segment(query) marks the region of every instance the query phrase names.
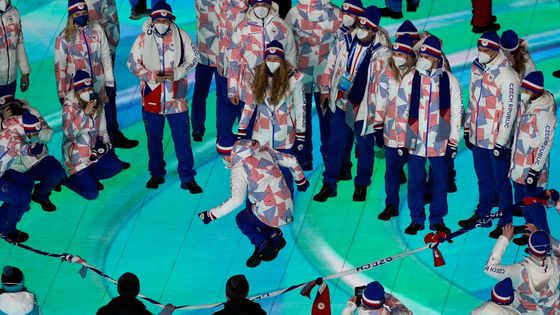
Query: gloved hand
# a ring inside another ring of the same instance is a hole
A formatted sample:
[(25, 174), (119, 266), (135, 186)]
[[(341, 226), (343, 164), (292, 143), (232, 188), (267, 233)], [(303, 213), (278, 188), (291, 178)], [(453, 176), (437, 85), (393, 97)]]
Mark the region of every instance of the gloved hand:
[(409, 156), (409, 149), (404, 147), (400, 147), (398, 148), (397, 149), (397, 153), (400, 157), (404, 157), (405, 158)]
[(453, 145), (448, 143), (446, 149), (446, 154), (445, 152), (446, 157), (453, 159), (455, 159), (455, 158), (457, 154), (457, 146)]
[(95, 146), (92, 149), (91, 155), (90, 156), (90, 160), (93, 161), (97, 160), (99, 158), (111, 150), (112, 146), (111, 143), (104, 143), (102, 137), (97, 137)]
[(40, 143), (32, 143), (28, 148), (28, 154), (32, 156), (36, 156), (42, 153), (44, 149), (44, 144)]
[(296, 138), (294, 143), (293, 148), (296, 152), (299, 152), (303, 150), (305, 142), (305, 136), (297, 136), (296, 134)]
[(296, 182), (297, 188), (297, 190), (301, 192), (305, 192), (308, 188), (310, 185), (309, 181), (305, 178), (300, 182)]
[(374, 133), (375, 145), (379, 148), (383, 148), (384, 146), (384, 136), (382, 127), (377, 129), (375, 129)]
[(497, 144), (496, 143), (493, 150), (493, 154), (496, 158), (501, 159), (506, 155), (507, 149), (501, 145)]
[(210, 211), (206, 211), (198, 214), (199, 218), (203, 221), (204, 224), (208, 224), (213, 221), (217, 219), (216, 218)]
[(238, 129), (238, 131), (236, 137), (237, 140), (246, 139), (248, 139), (247, 132), (245, 129)]
[(465, 143), (466, 147), (470, 150), (472, 150), (473, 146), (473, 145), (470, 141), (470, 132), (468, 131), (464, 131), (464, 135), (463, 136)]
[(536, 186), (537, 182), (538, 183), (541, 172), (540, 171), (536, 171), (532, 169), (530, 169), (527, 176), (525, 180), (525, 183), (530, 186)]

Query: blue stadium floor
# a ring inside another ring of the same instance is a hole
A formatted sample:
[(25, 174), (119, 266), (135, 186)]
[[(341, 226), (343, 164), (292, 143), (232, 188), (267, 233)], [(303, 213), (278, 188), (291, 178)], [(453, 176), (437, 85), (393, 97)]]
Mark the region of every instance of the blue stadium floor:
[[(203, 142), (194, 144), (197, 180), (205, 191), (200, 195), (191, 195), (179, 188), (173, 146), (168, 132), (165, 139), (168, 168), (167, 182), (158, 190), (147, 190), (143, 184), (148, 180), (146, 138), (142, 122), (137, 79), (131, 75), (126, 67), (127, 54), (143, 22), (128, 20), (129, 9), (128, 0), (117, 0), (121, 19), (122, 37), (117, 54), (116, 75), (119, 85), (119, 120), (126, 135), (142, 142), (138, 149), (117, 151), (123, 160), (132, 162), (132, 168), (105, 182), (105, 189), (98, 200), (87, 202), (66, 189), (52, 197), (59, 210), (53, 213), (44, 213), (36, 203), (18, 226), (32, 235), (26, 244), (46, 251), (79, 255), (116, 278), (128, 270), (140, 276), (143, 294), (166, 303), (177, 305), (223, 302), (225, 282), (230, 275), (245, 273), (251, 284), (251, 294), (265, 293), (423, 246), (423, 233), (412, 237), (401, 233), (410, 222), (406, 202), (401, 204), (401, 216), (387, 223), (375, 219), (384, 206), (383, 180), (385, 164), (382, 153), (376, 154), (374, 176), (366, 204), (351, 202), (353, 186), (349, 181), (340, 185), (338, 197), (320, 205), (311, 199), (320, 188), (322, 164), (316, 151), (315, 169), (308, 174), (313, 186), (307, 192), (296, 195), (295, 222), (285, 229), (288, 244), (276, 260), (253, 269), (245, 268), (245, 260), (252, 252), (252, 247), (236, 227), (233, 214), (207, 226), (202, 224), (196, 214), (218, 204), (229, 196), (229, 177), (214, 149), (215, 94), (212, 90), (208, 103), (207, 134)], [(431, 252), (425, 251), (367, 272), (330, 282), (333, 315), (341, 312), (354, 287), (376, 279), (417, 314), (466, 314), (488, 298), (494, 282), (483, 274), (483, 268), (494, 242), (486, 236), (490, 229), (479, 229), (460, 237), (453, 243), (440, 246), (447, 264), (438, 268), (433, 268)], [(84, 280), (78, 274), (79, 266), (31, 253), (6, 243), (0, 243), (0, 264), (18, 265), (25, 273), (27, 287), (37, 294), (44, 314), (92, 314), (115, 295), (115, 285), (90, 272)], [(22, 13), (26, 44), (32, 68), (30, 90), (17, 96), (25, 98), (41, 111), (55, 129), (55, 137), (49, 148), (59, 157), (61, 137), (61, 110), (57, 99), (54, 77), (54, 37), (66, 23), (66, 0), (13, 0)], [(560, 67), (560, 32), (557, 21), (560, 14), (560, 3), (555, 0), (494, 0), (494, 9), (503, 30), (512, 28), (528, 40), (538, 69), (545, 73), (545, 87), (560, 96), (560, 80), (553, 78), (550, 73)], [(420, 28), (428, 30), (442, 38), (454, 72), (463, 85), (465, 102), (470, 65), (476, 54), (476, 36), (470, 32), (470, 1), (423, 0), (418, 12), (404, 14)], [(450, 195), (447, 225), (457, 230), (457, 221), (470, 215), (477, 203), (477, 189), (471, 154), (462, 146), (456, 161), (458, 192)], [(310, 314), (311, 302), (294, 292), (274, 298), (262, 300), (262, 305), (269, 314)], [(194, 0), (170, 0), (180, 25), (195, 37)], [(519, 260), (524, 252), (513, 245), (505, 255), (505, 264)], [(560, 145), (556, 144), (552, 151), (552, 174), (559, 174)], [(393, 35), (400, 21), (383, 19), (381, 24)], [(559, 215), (550, 209), (549, 221), (556, 237)], [(552, 175), (550, 187), (560, 189), (560, 177)], [(211, 314), (214, 310), (198, 310), (190, 314)], [(401, 189), (401, 200), (406, 201), (406, 190)], [(313, 141), (319, 143), (317, 131)], [(148, 304), (151, 312), (158, 309)], [(382, 0), (373, 3), (382, 6)]]

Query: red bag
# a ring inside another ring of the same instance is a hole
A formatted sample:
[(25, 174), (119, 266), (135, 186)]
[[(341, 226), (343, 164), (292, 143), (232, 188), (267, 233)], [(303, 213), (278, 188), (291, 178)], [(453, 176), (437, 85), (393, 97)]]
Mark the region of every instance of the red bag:
[(159, 114), (161, 110), (161, 97), (163, 84), (159, 84), (156, 89), (152, 90), (146, 83), (142, 95), (142, 100), (143, 110), (147, 112)]

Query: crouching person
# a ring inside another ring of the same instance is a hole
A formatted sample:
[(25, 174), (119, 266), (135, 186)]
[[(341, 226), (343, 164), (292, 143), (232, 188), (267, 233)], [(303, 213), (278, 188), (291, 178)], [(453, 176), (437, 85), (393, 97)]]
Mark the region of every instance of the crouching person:
[(111, 178), (123, 170), (123, 165), (114, 152), (107, 132), (103, 104), (93, 91), (92, 81), (88, 73), (79, 70), (74, 77), (74, 91), (67, 94), (63, 108), (63, 154), (69, 178), (63, 183), (69, 188), (87, 200), (92, 200), (96, 199), (103, 187), (99, 180)]
[(2, 286), (0, 290), (0, 315), (10, 315), (14, 314), (23, 315), (40, 315), (41, 312), (35, 295), (26, 289), (24, 280), (24, 274), (19, 268), (10, 266), (5, 266), (3, 270), (1, 278)]
[(410, 315), (413, 313), (407, 308), (394, 296), (384, 291), (384, 287), (377, 281), (373, 281), (365, 287), (361, 296), (352, 296), (349, 300), (345, 309), (343, 310), (342, 315), (353, 315), (357, 309), (359, 315), (388, 315), (393, 314)]
[(53, 131), (41, 115), (35, 108), (31, 107), (27, 101), (14, 98), (11, 102), (5, 105), (10, 112), (10, 116), (3, 120), (2, 127), (10, 129), (19, 143), (27, 145), (33, 145), (36, 155), (19, 155), (11, 166), (11, 169), (16, 172), (12, 175), (20, 177), (17, 173), (22, 173), (27, 175), (35, 181), (39, 181), (35, 186), (31, 199), (35, 202), (41, 205), (42, 209), (49, 212), (56, 210), (56, 206), (51, 202), (50, 197), (52, 190), (65, 179), (66, 174), (60, 162), (54, 157), (49, 154), (46, 144), (51, 140)]
[(506, 278), (495, 285), (491, 293), (491, 300), (485, 303), (471, 312), (471, 315), (517, 315), (522, 314), (510, 305), (513, 303), (514, 297), (514, 291), (512, 281), (510, 278)]
[(247, 267), (257, 267), (261, 261), (272, 261), (286, 244), (280, 227), (293, 222), (292, 212), (294, 207), (292, 197), (281, 171), (279, 167), (285, 167), (290, 169), (295, 179), (299, 191), (304, 191), (310, 186), (299, 164), (293, 156), (260, 145), (258, 141), (245, 139), (235, 142), (231, 156), (224, 158), (230, 162), (231, 174), (231, 197), (219, 206), (205, 212), (199, 213), (199, 217), (206, 224), (229, 213), (245, 203), (246, 193), (253, 208), (240, 211), (235, 220), (241, 232), (247, 236), (256, 249), (246, 262)]

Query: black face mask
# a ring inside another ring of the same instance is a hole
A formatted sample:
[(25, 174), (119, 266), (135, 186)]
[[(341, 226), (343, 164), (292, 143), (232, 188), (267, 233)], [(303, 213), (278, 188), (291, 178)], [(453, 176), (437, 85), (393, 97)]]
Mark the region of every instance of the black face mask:
[(88, 20), (88, 16), (87, 15), (83, 15), (83, 16), (74, 17), (73, 20), (74, 24), (78, 25), (79, 27), (83, 27), (87, 25)]

